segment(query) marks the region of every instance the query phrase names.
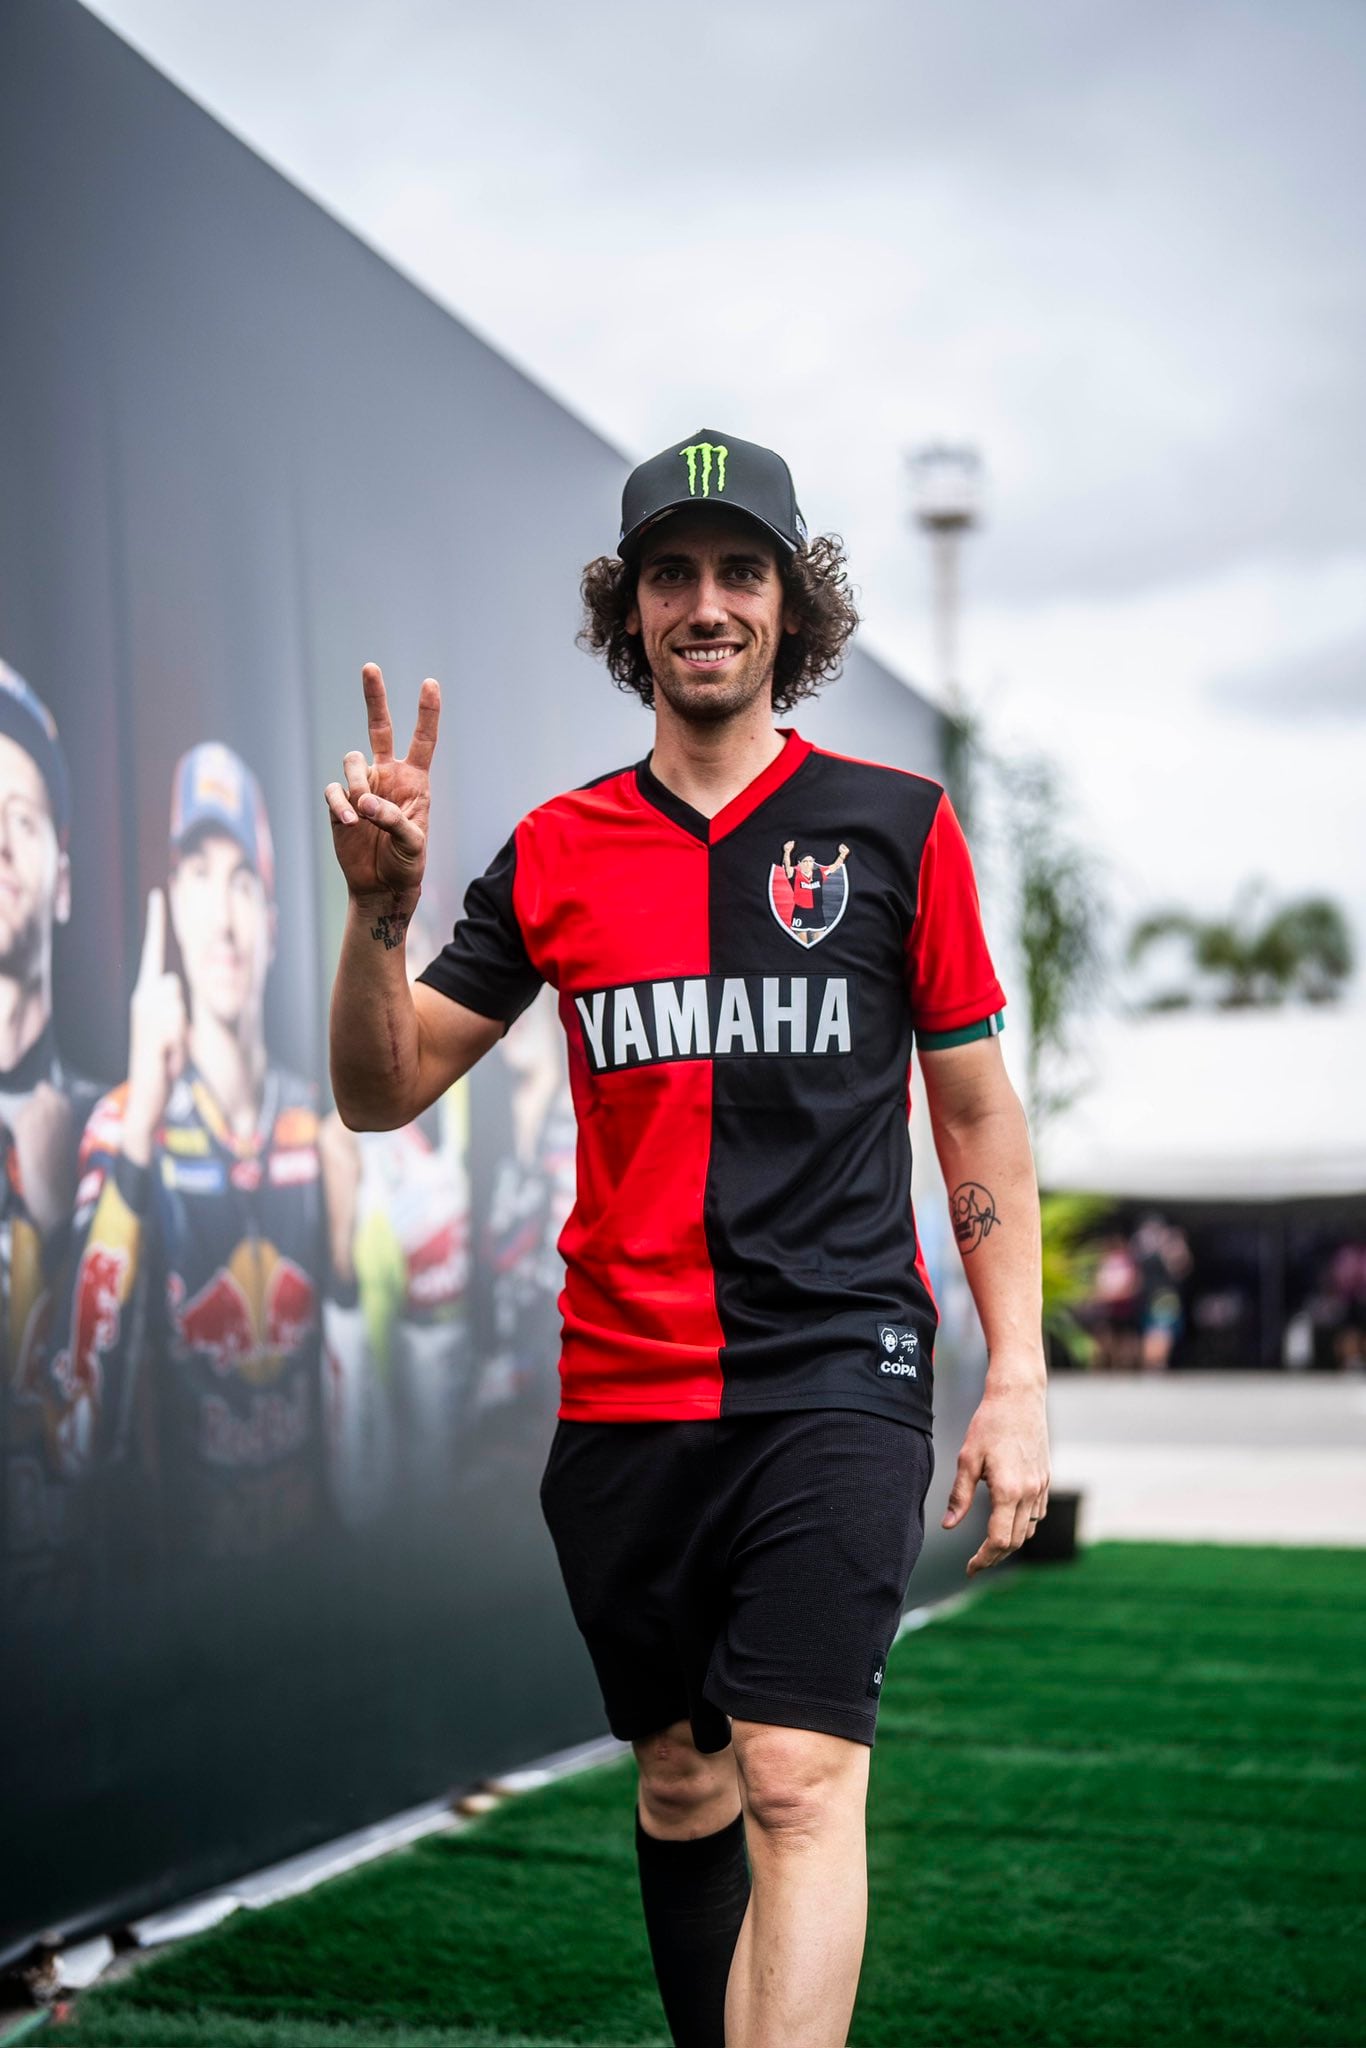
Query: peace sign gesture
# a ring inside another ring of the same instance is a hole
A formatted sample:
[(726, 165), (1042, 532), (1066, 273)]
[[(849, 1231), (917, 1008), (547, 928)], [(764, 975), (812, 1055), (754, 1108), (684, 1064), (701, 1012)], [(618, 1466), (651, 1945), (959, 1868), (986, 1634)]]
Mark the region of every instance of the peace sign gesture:
[(415, 729), (405, 757), (396, 760), (385, 684), (379, 666), (369, 662), (361, 669), (372, 755), (369, 765), (360, 751), (347, 752), (342, 763), (345, 783), (331, 782), (325, 792), (337, 858), (353, 899), (410, 914), (419, 897), (424, 870), (430, 802), (429, 772), (436, 742), (440, 709), (440, 687), (431, 677), (421, 684)]

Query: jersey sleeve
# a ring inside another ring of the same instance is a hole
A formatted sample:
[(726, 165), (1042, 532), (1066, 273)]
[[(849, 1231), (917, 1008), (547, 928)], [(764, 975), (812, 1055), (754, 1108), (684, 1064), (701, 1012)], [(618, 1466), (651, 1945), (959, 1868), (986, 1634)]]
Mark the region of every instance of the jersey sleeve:
[(517, 856), (517, 833), (512, 834), (486, 870), (470, 884), (465, 894), (463, 915), (456, 922), (451, 938), (417, 979), (481, 1015), (503, 1021), (505, 1028), (532, 1003), (543, 981), (530, 959), (514, 905)]
[(906, 982), (916, 1041), (922, 1051), (942, 1050), (1001, 1032), (1006, 997), (994, 970), (983, 928), (977, 888), (967, 843), (946, 793), (940, 799), (920, 858), (916, 912), (906, 945)]

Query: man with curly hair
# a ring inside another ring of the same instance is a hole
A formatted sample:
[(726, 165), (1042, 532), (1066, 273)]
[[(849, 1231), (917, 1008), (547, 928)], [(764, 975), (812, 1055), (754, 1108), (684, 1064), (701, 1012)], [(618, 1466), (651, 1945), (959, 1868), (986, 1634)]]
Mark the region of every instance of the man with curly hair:
[[(836, 672), (855, 618), (838, 540), (806, 537), (787, 466), (774, 452), (707, 429), (642, 464), (627, 480), (618, 550), (584, 571), (585, 641), (655, 715), (649, 756), (535, 809), (470, 888), (452, 939), (409, 988), (401, 945), (421, 887), (440, 691), (425, 681), (408, 757), (397, 761), (380, 670), (364, 669), (373, 759), (351, 752), (326, 798), (350, 901), (331, 1013), (332, 1082), (343, 1117), (359, 1129), (407, 1123), (490, 1048), (546, 981), (558, 991), (578, 1123), (576, 1203), (565, 1230), (560, 1414), (541, 1499), (614, 1733), (633, 1744), (640, 1771), (636, 1837), (645, 1924), (672, 2038), (693, 2048), (833, 2048), (847, 2038), (867, 1915), (864, 1811), (880, 1684), (921, 1540), (931, 1452), (934, 1302), (911, 1215), (907, 1082), (914, 1039), (948, 1186), (981, 1188), (998, 1226), (963, 1248), (991, 1354), (985, 1392), (962, 1446), (944, 1525), (957, 1525), (985, 1479), (993, 1505), (970, 1575), (1018, 1548), (1047, 1507), (1037, 1194), (1025, 1122), (996, 1045), (1004, 998), (988, 955), (964, 839), (942, 788), (926, 778), (821, 750), (775, 720)], [(793, 920), (795, 878), (824, 874), (821, 921)]]

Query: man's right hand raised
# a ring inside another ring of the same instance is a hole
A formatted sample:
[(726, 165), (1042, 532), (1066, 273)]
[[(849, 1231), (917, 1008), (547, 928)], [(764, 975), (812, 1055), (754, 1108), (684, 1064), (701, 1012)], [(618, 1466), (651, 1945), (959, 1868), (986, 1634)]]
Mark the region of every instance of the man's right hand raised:
[[(368, 663), (362, 671), (373, 757), (368, 766), (358, 751), (344, 756), (344, 783), (332, 782), (325, 791), (336, 853), (355, 909), (346, 920), (332, 999), (329, 1038), (332, 1086), (339, 1116), (348, 1130), (388, 1130), (409, 1123), (463, 1075), (503, 1035), (503, 1022), (474, 1011), (419, 981), (410, 985), (400, 947), (419, 897), (425, 865), (430, 796), (429, 779), (440, 713), (440, 686), (429, 677), (421, 686), (415, 730), (405, 759), (395, 760), (387, 696), (379, 668)], [(377, 955), (372, 940), (387, 949)]]
[(344, 782), (330, 782), (325, 791), (336, 855), (352, 898), (377, 916), (387, 932), (389, 919), (408, 919), (420, 896), (425, 863), (430, 800), (430, 767), (437, 737), (440, 709), (440, 687), (432, 677), (422, 681), (414, 732), (405, 758), (396, 759), (385, 684), (379, 666), (369, 662), (362, 670), (372, 755), (369, 765), (358, 750), (343, 757)]

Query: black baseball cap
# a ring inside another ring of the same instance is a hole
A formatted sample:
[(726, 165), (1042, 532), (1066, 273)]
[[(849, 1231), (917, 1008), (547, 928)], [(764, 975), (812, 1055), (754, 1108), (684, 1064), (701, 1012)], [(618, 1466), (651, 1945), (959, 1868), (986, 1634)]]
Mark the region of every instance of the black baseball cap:
[(37, 766), (47, 788), (53, 825), (60, 845), (65, 848), (70, 820), (71, 797), (68, 772), (55, 721), (49, 709), (19, 673), (0, 658), (0, 732), (23, 748)]
[(617, 552), (623, 560), (633, 560), (645, 534), (657, 521), (680, 509), (711, 505), (737, 511), (754, 519), (791, 553), (806, 541), (807, 533), (786, 461), (773, 451), (712, 429), (701, 429), (682, 444), (675, 444), (640, 465), (629, 475), (623, 492), (621, 531)]
[(185, 753), (176, 765), (173, 781), (170, 839), (173, 858), (179, 854), (193, 835), (202, 828), (212, 828), (236, 841), (260, 878), (267, 894), (273, 897), (275, 885), (275, 859), (267, 812), (259, 782), (245, 762), (232, 749), (219, 742), (200, 742)]

